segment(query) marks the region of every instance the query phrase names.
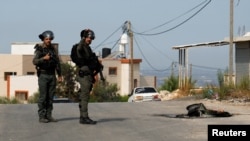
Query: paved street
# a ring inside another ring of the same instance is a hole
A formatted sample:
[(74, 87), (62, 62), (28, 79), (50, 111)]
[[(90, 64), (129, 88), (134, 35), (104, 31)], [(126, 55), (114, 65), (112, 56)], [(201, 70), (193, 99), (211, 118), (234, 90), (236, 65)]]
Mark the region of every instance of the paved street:
[[(39, 123), (37, 113), (37, 104), (4, 104), (0, 105), (0, 141), (84, 141), (160, 141), (207, 141), (207, 126), (210, 124), (237, 124), (244, 125), (250, 123), (250, 106), (238, 106), (217, 102), (201, 100), (171, 100), (171, 101), (136, 103), (89, 103), (89, 109), (90, 117), (99, 122), (95, 125), (83, 125), (79, 124), (79, 112), (77, 103), (54, 103), (54, 117), (60, 120), (56, 123)], [(177, 114), (187, 114), (186, 107), (187, 105), (201, 102), (208, 108), (218, 110), (218, 109), (227, 111), (236, 115), (224, 118), (172, 118)]]

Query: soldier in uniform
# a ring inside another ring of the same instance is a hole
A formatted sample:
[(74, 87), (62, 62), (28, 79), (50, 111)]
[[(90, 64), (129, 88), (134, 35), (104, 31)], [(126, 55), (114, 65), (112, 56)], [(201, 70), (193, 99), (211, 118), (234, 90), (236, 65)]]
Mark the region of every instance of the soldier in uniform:
[(95, 35), (93, 31), (89, 29), (85, 29), (81, 31), (80, 35), (81, 39), (77, 47), (77, 57), (81, 60), (79, 64), (75, 64), (78, 66), (79, 70), (77, 80), (80, 84), (80, 99), (79, 103), (80, 117), (80, 124), (95, 124), (98, 122), (93, 120), (89, 118), (88, 111), (88, 105), (91, 89), (92, 91), (93, 84), (95, 81), (94, 74), (94, 70), (92, 69), (93, 61), (93, 53), (91, 47), (90, 49), (90, 45), (95, 38)]
[(56, 90), (56, 86), (57, 82), (56, 73), (57, 72), (58, 77), (58, 81), (61, 82), (62, 80), (61, 72), (61, 68), (58, 54), (55, 48), (51, 43), (54, 38), (54, 35), (52, 31), (48, 30), (40, 34), (39, 37), (43, 43), (35, 45), (35, 54), (33, 60), (33, 64), (36, 66), (38, 79), (39, 91), (38, 110), (39, 122), (44, 123), (53, 122), (57, 122), (58, 120), (52, 117), (53, 103), (53, 98), (55, 94)]

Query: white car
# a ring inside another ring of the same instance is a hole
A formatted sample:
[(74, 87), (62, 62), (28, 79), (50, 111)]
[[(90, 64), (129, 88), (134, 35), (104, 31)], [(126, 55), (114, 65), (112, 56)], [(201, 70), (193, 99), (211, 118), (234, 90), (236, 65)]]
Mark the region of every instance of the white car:
[(153, 101), (161, 101), (160, 97), (159, 99), (159, 94), (155, 88), (153, 87), (148, 86), (144, 87), (138, 87), (134, 88), (130, 94), (129, 93), (128, 97), (129, 95), (128, 102), (138, 102)]

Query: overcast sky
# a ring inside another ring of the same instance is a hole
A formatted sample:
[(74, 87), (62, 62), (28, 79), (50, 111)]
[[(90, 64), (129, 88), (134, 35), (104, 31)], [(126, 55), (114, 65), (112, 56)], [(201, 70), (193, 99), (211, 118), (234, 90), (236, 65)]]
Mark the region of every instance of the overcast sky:
[[(119, 46), (116, 42), (122, 34), (122, 26), (127, 21), (131, 22), (134, 33), (134, 58), (139, 58), (143, 60), (141, 65), (142, 69), (157, 69), (162, 70), (169, 68), (173, 62), (178, 62), (178, 51), (172, 49), (173, 46), (199, 43), (224, 40), (223, 39), (229, 36), (230, 22), (230, 0), (134, 0), (53, 0), (2, 0), (0, 3), (0, 54), (10, 53), (10, 47), (12, 42), (36, 42), (40, 41), (38, 35), (45, 30), (52, 30), (56, 36), (54, 42), (59, 43), (59, 48), (60, 54), (69, 54), (73, 44), (79, 42), (81, 30), (87, 28), (94, 30), (96, 38), (91, 45), (95, 52), (101, 52), (104, 47), (110, 48), (114, 51), (118, 51)], [(193, 48), (188, 50), (188, 59), (189, 63), (194, 65), (208, 67), (225, 69), (228, 65), (229, 46), (222, 46), (220, 47), (207, 47)], [(234, 36), (241, 36), (246, 32), (250, 31), (250, 20), (249, 16), (250, 10), (250, 0), (234, 0)], [(126, 46), (126, 52), (130, 48)]]

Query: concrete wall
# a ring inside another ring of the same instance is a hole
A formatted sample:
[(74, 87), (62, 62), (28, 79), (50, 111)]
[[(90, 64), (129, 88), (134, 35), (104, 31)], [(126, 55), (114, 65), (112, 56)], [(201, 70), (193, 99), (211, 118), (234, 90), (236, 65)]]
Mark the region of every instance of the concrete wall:
[[(34, 55), (34, 51), (35, 51), (34, 47), (37, 43), (38, 44), (42, 42), (15, 42), (11, 44), (11, 54), (16, 55)], [(52, 43), (54, 46), (57, 52), (58, 52), (58, 48), (59, 44), (57, 43)]]
[(121, 69), (121, 76), (120, 83), (122, 86), (120, 89), (120, 94), (122, 95), (126, 95), (130, 93), (131, 92), (130, 87), (130, 76), (129, 69), (130, 71), (129, 64), (122, 64)]
[(12, 43), (11, 46), (11, 54), (20, 55), (33, 55), (35, 50), (34, 49), (35, 44), (40, 43), (38, 42), (15, 42), (17, 43)]
[(0, 54), (1, 65), (0, 66), (0, 96), (5, 97), (7, 96), (7, 80), (5, 80), (5, 75), (3, 75), (7, 72), (11, 72), (16, 73), (17, 76), (23, 75), (23, 56), (21, 55), (14, 55), (4, 54)]
[(156, 88), (157, 85), (156, 80), (156, 76), (142, 76), (140, 77), (141, 83), (140, 81), (141, 86), (152, 86)]
[(14, 98), (15, 96), (15, 92), (18, 91), (28, 91), (28, 97), (33, 95), (34, 93), (38, 92), (38, 77), (33, 75), (25, 75), (21, 76), (10, 76), (9, 79), (9, 86), (8, 84), (9, 88), (8, 87), (9, 91), (8, 97), (10, 98)]
[(238, 42), (237, 44), (236, 42), (235, 59), (235, 63), (236, 61), (235, 65), (236, 71), (235, 73), (237, 77), (236, 78), (236, 82), (238, 85), (243, 78), (248, 78), (249, 80), (250, 69), (250, 65), (249, 67), (250, 61), (250, 42)]

